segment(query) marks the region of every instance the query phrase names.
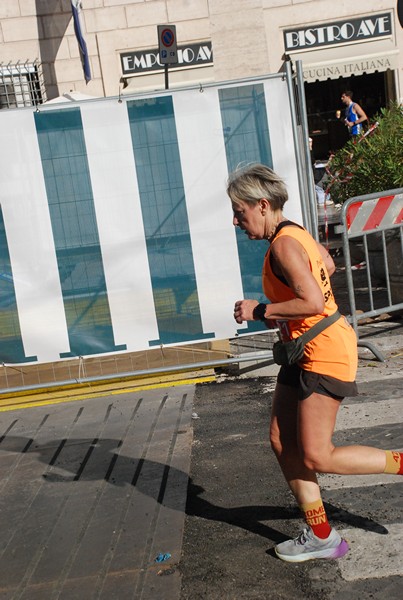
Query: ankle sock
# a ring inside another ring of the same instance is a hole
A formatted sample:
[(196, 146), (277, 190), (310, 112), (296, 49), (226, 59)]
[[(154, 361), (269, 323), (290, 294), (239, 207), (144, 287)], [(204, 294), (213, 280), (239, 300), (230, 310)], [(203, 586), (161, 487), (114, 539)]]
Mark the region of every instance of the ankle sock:
[(321, 499), (320, 499), (312, 503), (301, 504), (300, 508), (304, 514), (306, 522), (311, 528), (315, 536), (325, 540), (330, 535), (331, 527), (328, 521), (326, 513)]
[(403, 474), (403, 453), (395, 451), (391, 451), (387, 450), (389, 451), (385, 451), (386, 457), (386, 464), (385, 468), (384, 473), (391, 474)]

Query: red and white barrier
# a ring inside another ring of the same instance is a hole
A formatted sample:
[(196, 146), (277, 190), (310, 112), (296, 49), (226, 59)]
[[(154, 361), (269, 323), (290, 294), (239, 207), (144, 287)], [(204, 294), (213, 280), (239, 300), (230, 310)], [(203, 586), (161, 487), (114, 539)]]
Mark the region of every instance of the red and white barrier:
[(399, 224), (403, 221), (403, 194), (396, 194), (363, 201), (352, 202), (348, 207), (346, 217), (347, 230), (349, 235), (355, 235), (380, 228), (384, 229)]

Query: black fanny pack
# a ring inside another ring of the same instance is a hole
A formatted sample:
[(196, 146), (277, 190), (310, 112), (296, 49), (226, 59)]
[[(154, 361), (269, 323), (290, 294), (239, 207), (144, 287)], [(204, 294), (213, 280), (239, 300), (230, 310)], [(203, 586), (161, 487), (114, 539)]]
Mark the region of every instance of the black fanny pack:
[(304, 354), (304, 350), (305, 344), (309, 342), (320, 333), (339, 319), (341, 315), (338, 309), (334, 314), (328, 317), (325, 317), (304, 333), (298, 337), (288, 342), (277, 341), (272, 348), (274, 362), (279, 365), (291, 365), (301, 360)]

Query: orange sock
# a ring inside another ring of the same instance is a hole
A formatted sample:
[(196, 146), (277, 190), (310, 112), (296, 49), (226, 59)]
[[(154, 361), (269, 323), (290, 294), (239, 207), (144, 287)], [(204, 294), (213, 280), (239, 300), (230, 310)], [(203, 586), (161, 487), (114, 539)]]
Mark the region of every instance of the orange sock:
[(403, 453), (395, 451), (385, 451), (386, 457), (386, 465), (384, 473), (391, 474), (403, 474)]
[(302, 504), (300, 507), (305, 517), (306, 522), (311, 528), (314, 534), (319, 538), (324, 539), (328, 537), (331, 531), (331, 527), (328, 521), (326, 513), (321, 499), (311, 503)]

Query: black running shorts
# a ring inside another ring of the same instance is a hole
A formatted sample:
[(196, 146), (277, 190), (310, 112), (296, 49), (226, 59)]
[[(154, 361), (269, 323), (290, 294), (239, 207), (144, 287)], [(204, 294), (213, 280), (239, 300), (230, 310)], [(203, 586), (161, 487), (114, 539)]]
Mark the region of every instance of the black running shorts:
[(338, 400), (343, 400), (344, 397), (352, 397), (358, 394), (357, 386), (355, 382), (345, 382), (330, 376), (315, 373), (301, 369), (297, 364), (287, 366), (282, 366), (277, 377), (277, 382), (281, 384), (290, 386), (299, 390), (301, 400), (307, 398), (314, 392), (331, 397)]

